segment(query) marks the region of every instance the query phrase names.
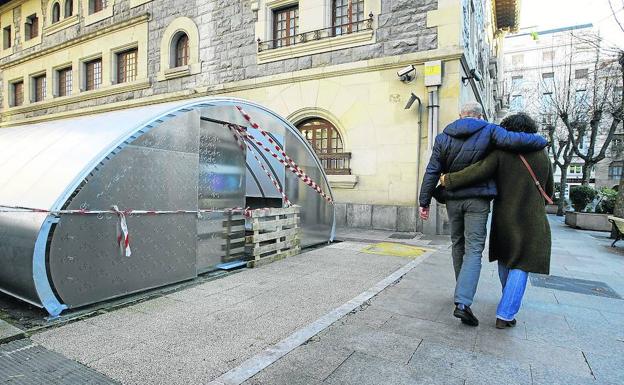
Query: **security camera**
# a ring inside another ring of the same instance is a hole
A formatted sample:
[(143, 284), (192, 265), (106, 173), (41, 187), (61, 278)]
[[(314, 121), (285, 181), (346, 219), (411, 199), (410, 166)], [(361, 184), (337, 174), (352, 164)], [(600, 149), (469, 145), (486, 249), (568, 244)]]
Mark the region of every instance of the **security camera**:
[(482, 77), (479, 71), (475, 69), (471, 69), (470, 73), (471, 73), (472, 78), (474, 78), (474, 80), (480, 82), (482, 79)]
[(470, 69), (469, 74), (469, 76), (466, 76), (462, 77), (462, 83), (465, 85), (467, 85), (469, 80), (471, 79), (475, 79), (473, 80), (479, 82), (482, 80), (482, 77), (480, 73), (477, 69)]
[(397, 76), (399, 77), (401, 81), (406, 82), (411, 82), (413, 79), (414, 81), (416, 69), (414, 65), (410, 65), (408, 66), (403, 68), (397, 72)]

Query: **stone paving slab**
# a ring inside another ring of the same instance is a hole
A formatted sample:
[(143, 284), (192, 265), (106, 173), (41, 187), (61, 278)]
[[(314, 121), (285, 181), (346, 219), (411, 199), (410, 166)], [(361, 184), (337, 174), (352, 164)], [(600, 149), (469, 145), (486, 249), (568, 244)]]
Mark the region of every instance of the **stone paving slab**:
[[(529, 285), (516, 327), (504, 330), (494, 329), (495, 313), (500, 294), (496, 265), (485, 262), (473, 310), (481, 320), (480, 327), (472, 328), (461, 324), (452, 315), (453, 306), (452, 299), (454, 279), (449, 248), (442, 245), (437, 252), (398, 282), (371, 300), (369, 306), (354, 314), (349, 315), (312, 339), (308, 344), (327, 351), (342, 349), (342, 358), (349, 351), (354, 352), (339, 364), (340, 358), (332, 361), (320, 376), (303, 377), (295, 383), (324, 384), (452, 384), (476, 385), (523, 384), (613, 385), (624, 383), (624, 335), (623, 301)], [(617, 279), (624, 270), (624, 260), (620, 254), (604, 247), (608, 241), (584, 232), (567, 228), (556, 218), (551, 218), (553, 234), (553, 272), (560, 276), (604, 282), (617, 291), (624, 287)], [(247, 384), (285, 383), (299, 372), (308, 376), (301, 346), (245, 383)], [(333, 371), (326, 379), (322, 378), (333, 365)], [(406, 363), (406, 356), (410, 349), (414, 350)], [(290, 362), (297, 362), (296, 372)], [(361, 236), (374, 237), (368, 233)]]
[(441, 384), (450, 385), (464, 385), (464, 380), (447, 374), (437, 373), (429, 373), (419, 372), (406, 365), (387, 360), (360, 352), (354, 352), (351, 356), (338, 367), (324, 382), (326, 384), (347, 384), (370, 385), (388, 384), (399, 385), (437, 385)]

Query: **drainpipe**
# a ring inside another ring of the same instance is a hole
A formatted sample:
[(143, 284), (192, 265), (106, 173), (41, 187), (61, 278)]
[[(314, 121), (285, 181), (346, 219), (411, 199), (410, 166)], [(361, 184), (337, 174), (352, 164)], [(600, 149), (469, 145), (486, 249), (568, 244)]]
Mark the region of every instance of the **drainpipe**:
[[(417, 95), (412, 92), (409, 100), (405, 108), (406, 110), (410, 109), (414, 102), (417, 101), (418, 103), (418, 117), (417, 140), (417, 157), (420, 157), (421, 153), (421, 146), (422, 124), (422, 104), (421, 100)], [(419, 214), (418, 210), (419, 204), (419, 193), (420, 171), (420, 159), (417, 159), (416, 166), (416, 192), (415, 219), (415, 225), (414, 232), (418, 232), (418, 222)]]
[[(438, 132), (439, 108), (439, 103), (438, 86), (428, 86), (428, 130), (427, 128), (428, 139), (427, 153), (426, 159), (430, 159), (435, 138)], [(437, 203), (433, 199), (430, 208), (430, 213), (429, 220), (423, 222), (423, 234), (436, 235), (441, 232), (438, 231), (438, 226)]]

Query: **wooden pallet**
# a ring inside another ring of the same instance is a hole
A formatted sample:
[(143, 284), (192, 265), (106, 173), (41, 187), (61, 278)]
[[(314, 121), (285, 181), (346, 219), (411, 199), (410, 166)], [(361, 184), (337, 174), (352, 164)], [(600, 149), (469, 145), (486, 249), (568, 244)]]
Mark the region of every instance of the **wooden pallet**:
[(251, 221), (251, 230), (245, 238), (246, 245), (245, 250), (246, 255), (251, 259), (248, 262), (248, 267), (255, 267), (281, 259), (298, 254), (300, 251), (300, 237), (299, 216), (300, 208), (296, 206), (288, 208), (273, 208), (265, 210), (252, 212), (250, 219)]
[(224, 254), (222, 258), (222, 263), (227, 263), (239, 259), (245, 259), (245, 237), (246, 233), (245, 228), (245, 219), (242, 215), (238, 214), (227, 213), (223, 221), (223, 239), (222, 250)]

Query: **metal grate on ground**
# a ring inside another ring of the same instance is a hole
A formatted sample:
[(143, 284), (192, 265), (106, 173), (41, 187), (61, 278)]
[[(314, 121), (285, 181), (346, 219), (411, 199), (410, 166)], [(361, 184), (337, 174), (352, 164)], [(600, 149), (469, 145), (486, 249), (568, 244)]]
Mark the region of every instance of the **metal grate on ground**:
[(21, 339), (0, 346), (0, 383), (15, 385), (94, 385), (119, 385), (119, 382), (114, 381), (94, 370), (54, 352), (35, 344), (30, 339)]
[(393, 234), (389, 236), (389, 238), (396, 239), (414, 239), (416, 236), (416, 234), (412, 233), (393, 233)]
[(530, 278), (532, 286), (542, 287), (557, 290), (589, 295), (619, 299), (623, 298), (609, 286), (603, 282), (579, 279), (557, 276), (549, 276), (538, 274), (531, 274)]

